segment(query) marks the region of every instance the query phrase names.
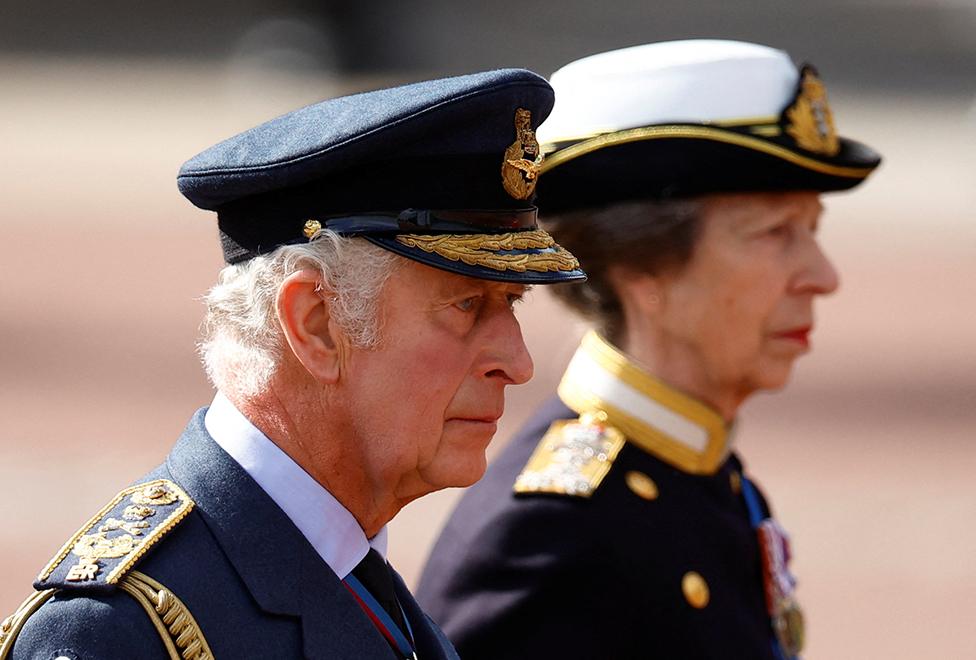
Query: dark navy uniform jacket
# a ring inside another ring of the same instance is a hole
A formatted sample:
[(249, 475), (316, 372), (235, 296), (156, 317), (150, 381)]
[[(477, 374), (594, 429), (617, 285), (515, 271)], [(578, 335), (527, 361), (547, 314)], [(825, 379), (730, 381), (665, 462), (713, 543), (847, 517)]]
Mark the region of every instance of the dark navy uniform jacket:
[[(543, 494), (528, 496), (512, 493), (516, 478), (552, 422), (577, 416), (556, 398), (544, 405), (489, 469), (484, 479), (466, 493), (434, 547), (416, 594), (419, 602), (450, 638), (464, 660), (483, 658), (772, 658), (756, 537), (739, 494), (732, 490), (732, 476), (741, 469), (734, 456), (713, 476), (689, 476), (631, 445), (625, 445), (599, 489), (588, 499)], [(694, 609), (682, 594), (682, 576), (693, 568), (707, 579), (711, 600), (704, 609)], [(632, 493), (624, 481), (626, 472), (638, 469), (652, 478), (661, 492), (660, 501), (648, 501)], [(753, 655), (742, 655), (742, 649), (752, 649)]]
[[(590, 449), (540, 442), (556, 420), (578, 420), (578, 413), (556, 398), (545, 404), (489, 468), (485, 477), (465, 494), (434, 547), (417, 590), (418, 601), (447, 634), (464, 660), (539, 658), (580, 659), (683, 658), (776, 659), (765, 599), (758, 539), (742, 497), (741, 464), (734, 454), (728, 455), (711, 474), (691, 474), (659, 458), (629, 439), (595, 452), (616, 453), (606, 474), (593, 476), (594, 459), (577, 461), (576, 453), (592, 456)], [(552, 457), (562, 452), (566, 460), (552, 469)], [(536, 470), (540, 452), (551, 463)], [(574, 470), (585, 478), (574, 485)]]
[[(216, 658), (296, 658), (391, 659), (397, 657), (346, 588), (288, 518), (246, 472), (209, 437), (204, 426), (204, 409), (196, 413), (164, 464), (143, 480), (168, 479), (180, 486), (195, 504), (193, 510), (144, 555), (133, 568), (162, 584), (185, 604), (198, 624)], [(51, 660), (59, 657), (91, 659), (168, 658), (159, 633), (136, 600), (116, 588), (101, 593), (82, 585), (66, 587), (28, 618), (13, 647), (11, 659)], [(397, 575), (396, 592), (412, 629), (420, 658), (458, 658), (447, 639), (424, 614)]]

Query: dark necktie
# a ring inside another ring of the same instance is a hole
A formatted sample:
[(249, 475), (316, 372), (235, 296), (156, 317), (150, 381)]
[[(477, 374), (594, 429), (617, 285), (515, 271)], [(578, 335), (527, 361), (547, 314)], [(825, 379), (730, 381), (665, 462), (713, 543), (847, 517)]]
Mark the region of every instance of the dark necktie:
[(389, 567), (378, 552), (371, 548), (364, 559), (353, 569), (352, 573), (363, 585), (391, 617), (403, 633), (407, 634), (402, 612), (395, 594), (393, 578)]

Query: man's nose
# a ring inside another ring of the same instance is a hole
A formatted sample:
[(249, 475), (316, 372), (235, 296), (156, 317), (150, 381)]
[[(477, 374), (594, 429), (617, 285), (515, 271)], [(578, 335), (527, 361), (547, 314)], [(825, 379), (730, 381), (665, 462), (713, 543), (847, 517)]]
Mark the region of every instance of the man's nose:
[(491, 336), (489, 347), (483, 367), (485, 376), (503, 378), (506, 384), (522, 384), (531, 379), (534, 371), (533, 361), (525, 344), (520, 326), (513, 313), (509, 311), (507, 315), (487, 329)]

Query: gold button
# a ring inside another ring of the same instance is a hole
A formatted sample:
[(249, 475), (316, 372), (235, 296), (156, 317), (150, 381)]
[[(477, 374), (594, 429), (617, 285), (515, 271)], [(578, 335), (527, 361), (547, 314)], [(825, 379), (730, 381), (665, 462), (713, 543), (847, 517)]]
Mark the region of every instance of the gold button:
[(697, 609), (701, 609), (707, 606), (710, 596), (709, 588), (704, 578), (698, 572), (690, 571), (685, 574), (682, 579), (682, 590), (686, 599), (691, 606)]
[(736, 494), (739, 494), (741, 491), (741, 475), (736, 471), (732, 471), (729, 476), (731, 490)]
[(303, 233), (305, 237), (311, 240), (321, 229), (321, 224), (318, 220), (310, 219), (306, 221), (306, 222), (303, 228)]
[(638, 471), (628, 471), (625, 476), (625, 481), (628, 487), (636, 494), (640, 497), (647, 500), (653, 500), (657, 498), (659, 493), (658, 489), (655, 483), (649, 476), (642, 472)]

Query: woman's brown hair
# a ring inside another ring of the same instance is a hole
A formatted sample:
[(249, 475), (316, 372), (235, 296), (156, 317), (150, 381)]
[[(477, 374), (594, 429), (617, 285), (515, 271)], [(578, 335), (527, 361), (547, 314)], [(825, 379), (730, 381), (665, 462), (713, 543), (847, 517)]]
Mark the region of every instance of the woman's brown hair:
[(612, 265), (638, 272), (656, 274), (685, 265), (691, 257), (699, 231), (702, 202), (696, 199), (676, 199), (660, 201), (631, 201), (617, 203), (593, 209), (585, 209), (556, 214), (542, 218), (543, 227), (551, 233), (557, 242), (577, 257), (589, 277), (585, 283), (555, 285), (548, 288), (565, 304), (591, 322), (612, 343), (619, 342), (623, 324), (623, 310), (618, 296), (611, 284), (608, 272)]

